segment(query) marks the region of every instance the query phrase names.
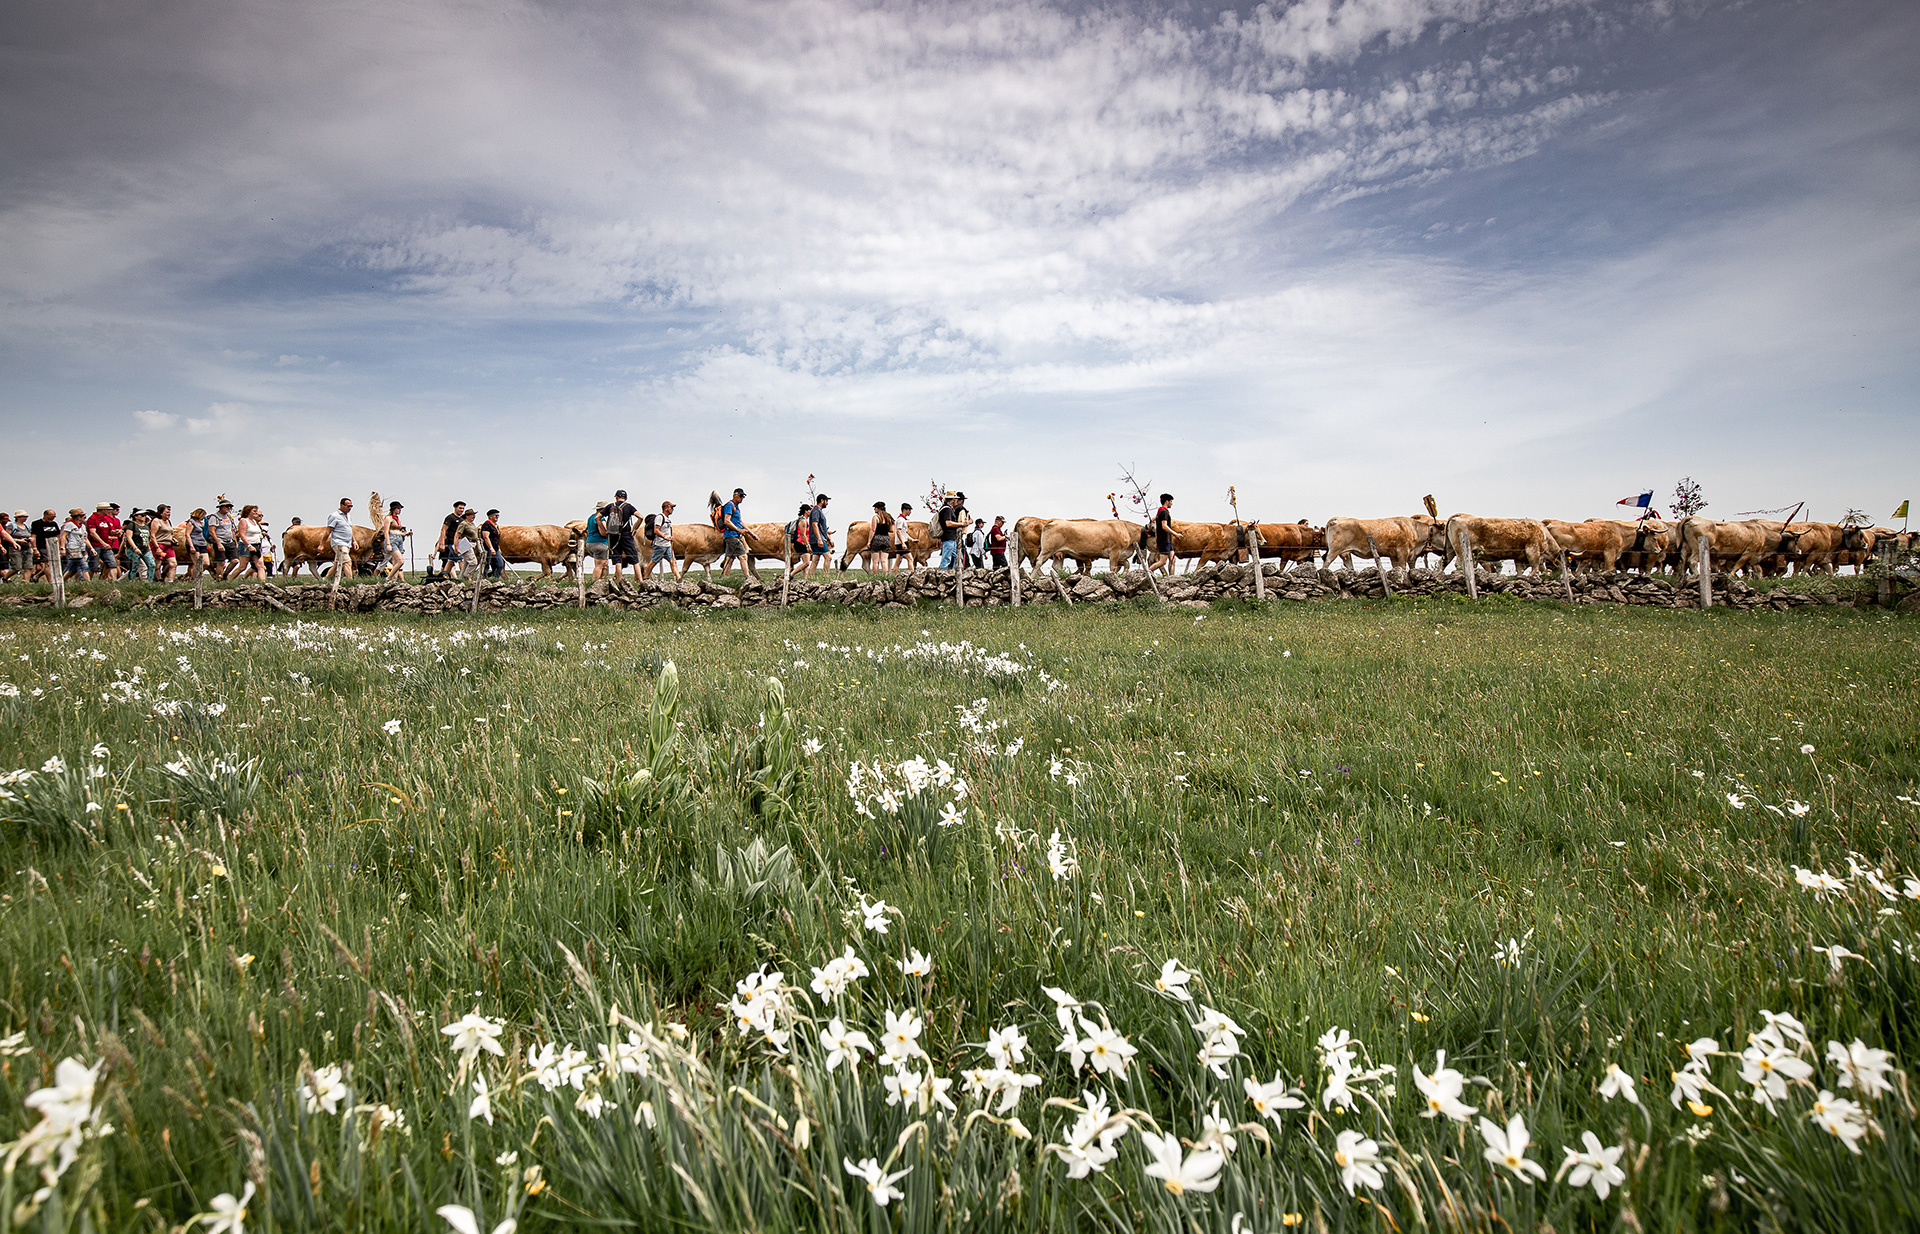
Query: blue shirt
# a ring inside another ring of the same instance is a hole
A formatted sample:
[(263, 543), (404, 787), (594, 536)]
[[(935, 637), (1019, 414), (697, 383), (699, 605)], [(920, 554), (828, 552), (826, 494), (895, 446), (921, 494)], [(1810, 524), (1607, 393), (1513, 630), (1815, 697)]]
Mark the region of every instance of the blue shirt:
[(729, 501), (721, 507), (721, 528), (725, 537), (737, 538), (740, 534), (743, 523), (738, 506), (735, 502)]
[(830, 539), (829, 526), (822, 510), (817, 505), (810, 515), (811, 521), (815, 529), (815, 548), (824, 551)]
[(608, 542), (606, 535), (601, 530), (600, 516), (596, 513), (587, 519), (586, 541), (591, 544), (604, 544)]

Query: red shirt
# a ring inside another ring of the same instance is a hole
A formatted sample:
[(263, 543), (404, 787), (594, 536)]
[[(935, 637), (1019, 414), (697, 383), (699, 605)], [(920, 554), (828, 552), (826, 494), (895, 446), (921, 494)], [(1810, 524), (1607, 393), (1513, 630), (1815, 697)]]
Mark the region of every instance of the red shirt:
[(121, 523), (112, 514), (104, 511), (97, 511), (86, 519), (86, 526), (90, 533), (97, 531), (99, 540), (110, 548), (117, 549), (120, 545)]

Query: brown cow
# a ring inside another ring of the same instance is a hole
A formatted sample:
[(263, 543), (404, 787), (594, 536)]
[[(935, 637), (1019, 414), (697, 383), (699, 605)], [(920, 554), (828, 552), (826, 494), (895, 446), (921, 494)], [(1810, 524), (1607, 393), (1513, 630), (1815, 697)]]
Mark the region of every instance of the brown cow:
[[(909, 569), (922, 567), (938, 547), (938, 542), (931, 537), (930, 525), (923, 521), (910, 521), (904, 524), (906, 535), (903, 549), (898, 539), (892, 556), (907, 555), (911, 562)], [(846, 530), (845, 541), (846, 547), (839, 561), (839, 570), (846, 571), (856, 556), (862, 557), (862, 569), (872, 570), (871, 554), (867, 552), (871, 537), (871, 517), (851, 523)], [(903, 525), (896, 517), (894, 525), (897, 538)]]
[(1126, 519), (1058, 519), (1049, 521), (1042, 531), (1038, 556), (1041, 563), (1051, 562), (1057, 575), (1063, 557), (1074, 557), (1081, 572), (1089, 571), (1094, 560), (1105, 557), (1111, 569), (1117, 572), (1125, 568), (1141, 550), (1146, 529)]
[(1670, 556), (1677, 560), (1677, 538), (1672, 524), (1660, 520), (1646, 519), (1628, 523), (1633, 531), (1616, 563), (1617, 569), (1636, 570), (1643, 574), (1650, 573), (1653, 569), (1668, 569)]
[[(695, 564), (702, 567), (706, 577), (710, 578), (713, 564), (721, 560), (723, 549), (723, 533), (710, 523), (677, 522), (672, 526), (671, 541), (673, 553), (680, 565), (681, 577)], [(650, 548), (645, 551), (650, 556)]]
[(1031, 560), (1038, 569), (1040, 540), (1045, 527), (1055, 520), (1034, 516), (1021, 516), (1016, 519), (1012, 535), (1013, 563), (1016, 568)]
[(572, 578), (578, 568), (581, 543), (584, 535), (585, 525), (584, 520), (564, 525), (504, 525), (499, 528), (501, 556), (510, 564), (536, 563), (540, 565), (542, 578), (551, 578), (555, 564), (564, 567), (563, 578)]
[(1541, 521), (1562, 554), (1569, 558), (1574, 568), (1585, 571), (1599, 570), (1610, 573), (1615, 570), (1620, 557), (1635, 537), (1635, 524), (1609, 519), (1591, 519), (1578, 523), (1550, 519)]
[[(297, 574), (301, 565), (306, 564), (318, 578), (320, 565), (334, 561), (328, 528), (323, 523), (288, 527), (283, 531), (281, 544), (282, 554), (278, 572), (290, 577)], [(377, 565), (384, 564), (386, 557), (384, 542), (373, 527), (354, 525), (350, 559), (356, 574), (370, 560)], [(377, 493), (372, 493), (369, 509), (384, 528), (385, 513)]]
[(1720, 521), (1694, 516), (1682, 521), (1679, 530), (1681, 549), (1680, 575), (1682, 579), (1697, 573), (1700, 542), (1707, 542), (1712, 567), (1729, 574), (1744, 570), (1751, 573), (1758, 569), (1763, 558), (1769, 555), (1790, 553), (1798, 535), (1783, 523), (1773, 520), (1751, 519), (1739, 521)]
[(1447, 520), (1444, 531), (1449, 560), (1463, 557), (1461, 549), (1463, 535), (1470, 537), (1476, 564), (1499, 560), (1526, 561), (1526, 570), (1539, 574), (1545, 572), (1543, 563), (1556, 562), (1564, 563), (1564, 556), (1555, 540), (1538, 520), (1491, 518), (1456, 513)]
[[(1189, 560), (1203, 565), (1210, 562), (1232, 560), (1240, 554), (1242, 533), (1234, 523), (1193, 522), (1171, 519), (1170, 528), (1174, 559)], [(1165, 570), (1170, 574), (1174, 569), (1174, 562), (1169, 562)]]
[[(1260, 555), (1263, 560), (1276, 558), (1284, 562), (1312, 562), (1326, 547), (1326, 535), (1323, 529), (1312, 527), (1304, 519), (1294, 523), (1255, 523), (1249, 524), (1260, 536)], [(1243, 527), (1239, 540), (1239, 548), (1235, 555), (1235, 561), (1246, 561), (1249, 551), (1250, 538)]]
[(1340, 517), (1329, 520), (1324, 531), (1326, 559), (1329, 565), (1337, 558), (1350, 572), (1354, 555), (1374, 556), (1376, 552), (1402, 570), (1409, 569), (1418, 558), (1428, 553), (1444, 554), (1447, 543), (1443, 525), (1423, 514), (1409, 517), (1366, 520)]

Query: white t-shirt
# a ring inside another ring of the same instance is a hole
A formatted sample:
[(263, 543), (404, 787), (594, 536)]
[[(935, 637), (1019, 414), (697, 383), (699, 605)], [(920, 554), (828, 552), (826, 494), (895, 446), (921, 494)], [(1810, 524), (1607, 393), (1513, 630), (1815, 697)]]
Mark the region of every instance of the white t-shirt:
[(349, 516), (336, 509), (328, 515), (327, 521), (330, 543), (336, 547), (351, 548), (353, 538), (352, 525)]

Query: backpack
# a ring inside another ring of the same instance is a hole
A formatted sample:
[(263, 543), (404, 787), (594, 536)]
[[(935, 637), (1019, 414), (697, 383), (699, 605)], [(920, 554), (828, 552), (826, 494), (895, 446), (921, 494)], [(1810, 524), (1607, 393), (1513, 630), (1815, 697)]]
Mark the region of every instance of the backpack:
[(624, 529), (624, 516), (621, 510), (621, 503), (616, 502), (602, 519), (601, 525), (604, 533), (611, 539), (620, 536)]
[(644, 532), (647, 543), (651, 544), (655, 536), (655, 528), (658, 516), (654, 514), (649, 514), (645, 521)]

